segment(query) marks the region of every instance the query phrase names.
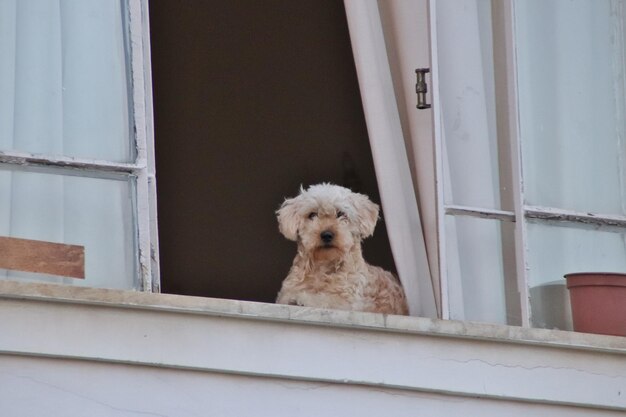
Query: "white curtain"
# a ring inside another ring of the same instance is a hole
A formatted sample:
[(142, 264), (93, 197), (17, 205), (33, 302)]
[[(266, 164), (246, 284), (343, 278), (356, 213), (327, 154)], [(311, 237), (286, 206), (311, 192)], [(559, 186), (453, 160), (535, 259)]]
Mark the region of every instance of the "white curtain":
[[(398, 103), (390, 66), (385, 37), (378, 4), (375, 0), (345, 0), (345, 4), (354, 55), (371, 146), (388, 234), (397, 269), (409, 301), (410, 315), (433, 317), (437, 316), (434, 288), (430, 270), (429, 261), (416, 194), (416, 186), (412, 178), (410, 159), (407, 150), (399, 108), (405, 103)], [(418, 150), (419, 145), (411, 150)], [(390, 14), (385, 18), (393, 18)]]
[[(441, 316), (441, 299), (437, 244), (437, 222), (431, 112), (415, 110), (415, 69), (429, 66), (430, 58), (427, 5), (426, 0), (356, 1), (345, 2), (369, 134), (390, 241), (401, 280), (415, 304), (414, 314), (433, 316), (435, 309), (434, 299)], [(499, 193), (497, 152), (493, 90), (490, 26), (481, 25), (489, 16), (488, 2), (472, 0), (460, 4), (454, 1), (437, 2), (437, 14), (443, 21), (437, 46), (440, 56), (440, 76), (446, 174), (445, 180), (446, 202), (499, 209)], [(500, 226), (495, 222), (451, 218), (447, 220), (449, 300), (451, 318), (506, 322)]]
[[(124, 4), (119, 0), (0, 0), (0, 150), (114, 161), (127, 161), (132, 158), (130, 134), (129, 100), (125, 43)], [(0, 168), (0, 235), (85, 246), (86, 256), (86, 279), (82, 281), (5, 270), (0, 276), (11, 279), (29, 279), (118, 288), (130, 288), (134, 285), (133, 236), (132, 218), (130, 214), (132, 185), (126, 180), (100, 179), (66, 175), (58, 171), (28, 171), (16, 170), (7, 165)]]

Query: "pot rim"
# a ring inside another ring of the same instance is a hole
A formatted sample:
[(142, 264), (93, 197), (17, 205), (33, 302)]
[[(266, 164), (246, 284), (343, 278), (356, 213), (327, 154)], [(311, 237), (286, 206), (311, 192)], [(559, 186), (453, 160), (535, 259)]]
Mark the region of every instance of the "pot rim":
[(575, 273), (570, 273), (564, 274), (564, 278), (577, 276), (590, 275), (611, 276), (617, 276), (626, 277), (626, 272), (573, 272)]
[(564, 277), (566, 280), (566, 285), (568, 289), (575, 287), (595, 286), (616, 287), (626, 287), (626, 273), (606, 272), (580, 272), (576, 273), (565, 274)]

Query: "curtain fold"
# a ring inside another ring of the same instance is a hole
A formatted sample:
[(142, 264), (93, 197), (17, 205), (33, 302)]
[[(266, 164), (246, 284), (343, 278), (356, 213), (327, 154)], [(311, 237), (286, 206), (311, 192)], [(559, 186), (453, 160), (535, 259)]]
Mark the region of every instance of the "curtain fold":
[(378, 4), (375, 0), (344, 0), (364, 110), (386, 225), (397, 270), (408, 298), (410, 314), (416, 316), (437, 317), (437, 311), (427, 252), (413, 180), (396, 96), (394, 92), (394, 87)]

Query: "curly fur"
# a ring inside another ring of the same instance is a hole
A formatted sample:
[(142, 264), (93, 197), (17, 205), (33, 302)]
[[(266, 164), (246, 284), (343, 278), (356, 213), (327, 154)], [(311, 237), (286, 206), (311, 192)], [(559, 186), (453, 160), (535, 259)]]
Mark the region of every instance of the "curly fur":
[(311, 186), (307, 190), (301, 189), (297, 197), (287, 199), (276, 213), (280, 232), (287, 238), (297, 242), (298, 250), (292, 266), (277, 297), (276, 303), (314, 307), (407, 315), (408, 311), (405, 295), (396, 278), (389, 272), (366, 263), (361, 253), (361, 241), (372, 235), (378, 219), (379, 207), (366, 196), (336, 185), (325, 183)]

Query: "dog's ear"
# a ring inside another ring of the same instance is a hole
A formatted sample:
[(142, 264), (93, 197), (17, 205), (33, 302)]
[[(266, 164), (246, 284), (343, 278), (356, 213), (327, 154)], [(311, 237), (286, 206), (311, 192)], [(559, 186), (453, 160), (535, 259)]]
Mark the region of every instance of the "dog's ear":
[(366, 238), (372, 235), (374, 232), (375, 227), (378, 220), (379, 212), (379, 206), (371, 201), (368, 197), (362, 194), (352, 193), (349, 198), (355, 210), (357, 224), (361, 238)]
[(298, 229), (299, 229), (301, 220), (298, 211), (299, 206), (298, 201), (300, 200), (296, 197), (284, 201), (280, 208), (276, 213), (279, 226), (279, 230), (288, 240), (296, 241), (298, 236)]

